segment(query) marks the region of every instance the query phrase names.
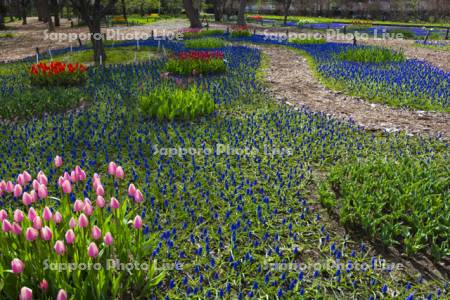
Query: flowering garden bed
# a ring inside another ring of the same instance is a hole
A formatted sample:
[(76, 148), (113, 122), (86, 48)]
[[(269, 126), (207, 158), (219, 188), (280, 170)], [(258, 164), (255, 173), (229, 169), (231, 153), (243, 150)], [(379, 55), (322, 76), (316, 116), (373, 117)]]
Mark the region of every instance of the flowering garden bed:
[[(313, 193), (316, 172), (329, 172), (336, 167), (334, 173), (350, 178), (341, 188), (359, 195), (349, 174), (372, 167), (349, 165), (361, 161), (402, 161), (409, 158), (424, 164), (438, 156), (448, 163), (448, 144), (436, 138), (411, 137), (404, 134), (371, 134), (353, 123), (335, 119), (303, 108), (296, 110), (271, 100), (258, 80), (261, 53), (253, 48), (233, 46), (223, 50), (227, 63), (227, 73), (182, 78), (181, 85), (200, 86), (215, 101), (214, 112), (193, 120), (158, 120), (139, 110), (139, 99), (161, 85), (166, 65), (165, 59), (136, 64), (107, 66), (98, 72), (90, 72), (83, 92), (94, 101), (85, 109), (17, 123), (1, 124), (0, 155), (0, 181), (2, 212), (2, 250), (0, 274), (2, 298), (38, 297), (84, 299), (133, 297), (137, 299), (220, 298), (315, 298), (381, 298), (448, 297), (448, 280), (440, 277), (426, 279), (402, 268), (373, 248), (370, 243), (340, 234)], [(421, 63), (409, 61), (381, 69), (376, 65), (337, 61), (333, 54), (344, 50), (346, 46), (325, 44), (321, 45), (289, 45), (311, 52), (323, 77), (366, 83), (381, 82), (379, 91), (421, 91), (422, 95), (441, 101), (447, 90), (438, 84), (445, 75)], [(0, 76), (0, 102), (3, 107), (5, 96), (26, 90), (23, 80), (28, 74)], [(400, 70), (408, 77), (402, 86), (390, 85), (386, 79), (399, 74)], [(126, 265), (119, 269), (106, 269), (105, 260), (113, 256)], [(177, 53), (187, 50), (179, 43), (163, 42), (165, 48)], [(395, 203), (375, 193), (370, 191), (371, 203)], [(351, 192), (328, 200), (350, 203), (353, 196)], [(60, 263), (70, 263), (76, 270), (59, 271)], [(100, 262), (99, 269), (79, 269), (94, 262)], [(447, 184), (435, 185), (445, 198)], [(424, 70), (430, 71), (425, 79), (417, 80)], [(365, 187), (369, 192), (373, 183), (365, 180)], [(263, 42), (262, 38), (250, 38), (248, 42)], [(45, 268), (45, 259), (57, 269)], [(397, 171), (407, 173), (415, 168), (405, 168)], [(346, 166), (350, 169), (339, 170), (338, 166)], [(443, 204), (442, 215), (448, 215)], [(48, 93), (64, 93), (55, 89)], [(359, 207), (348, 204), (346, 209)], [(374, 230), (374, 236), (383, 238)]]

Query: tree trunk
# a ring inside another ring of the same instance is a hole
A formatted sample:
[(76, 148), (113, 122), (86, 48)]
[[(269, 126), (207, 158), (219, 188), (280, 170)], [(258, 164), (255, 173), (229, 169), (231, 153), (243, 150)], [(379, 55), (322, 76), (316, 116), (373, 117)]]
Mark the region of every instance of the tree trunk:
[(27, 5), (26, 0), (22, 0), (21, 2), (20, 0), (20, 6), (22, 21), (22, 25), (27, 25)]
[(122, 9), (122, 13), (123, 17), (127, 23), (127, 11), (126, 7), (125, 0), (121, 0)]
[(0, 14), (0, 30), (5, 28), (4, 20), (4, 16), (1, 12)]
[(94, 60), (96, 65), (99, 65), (101, 62), (103, 65), (106, 60), (106, 55), (103, 42), (103, 37), (101, 34), (101, 25), (100, 27), (101, 20), (99, 19), (94, 19), (92, 25), (91, 23), (89, 27), (91, 35), (91, 41), (93, 46), (94, 54)]
[(289, 14), (290, 7), (292, 2), (292, 0), (285, 0), (284, 7), (284, 26), (287, 26), (287, 21)]
[(143, 2), (141, 2), (140, 7), (140, 13), (141, 17), (144, 17), (145, 15), (144, 9), (144, 5)]
[(222, 0), (215, 0), (214, 5), (214, 11), (215, 21), (217, 22), (221, 22), (223, 18), (223, 9)]
[(246, 4), (246, 0), (240, 0), (240, 5), (238, 15), (237, 24), (241, 26), (246, 26), (245, 13)]
[(184, 7), (188, 18), (189, 18), (191, 28), (202, 28), (202, 25), (200, 19), (199, 10), (194, 7), (193, 0), (183, 0)]
[(47, 18), (48, 22), (48, 30), (51, 32), (55, 31), (55, 28), (52, 17), (50, 14)]

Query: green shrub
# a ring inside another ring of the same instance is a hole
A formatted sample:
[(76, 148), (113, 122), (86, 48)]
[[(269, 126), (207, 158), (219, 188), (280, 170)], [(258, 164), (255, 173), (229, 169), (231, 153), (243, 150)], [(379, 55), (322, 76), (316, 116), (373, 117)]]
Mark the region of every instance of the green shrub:
[(185, 89), (171, 86), (168, 84), (163, 84), (152, 90), (148, 95), (144, 95), (139, 98), (139, 105), (142, 113), (160, 119), (192, 119), (198, 116), (205, 115), (213, 112), (215, 107), (214, 101), (209, 93), (203, 91), (195, 86)]
[(301, 45), (306, 44), (323, 44), (327, 42), (326, 39), (322, 38), (309, 37), (305, 39), (295, 38), (289, 40), (290, 43), (299, 44)]
[(250, 31), (246, 30), (235, 30), (237, 31), (232, 31), (231, 33), (231, 37), (235, 38), (246, 37), (250, 37), (251, 35)]
[(225, 63), (222, 58), (217, 58), (201, 59), (191, 58), (181, 59), (178, 57), (173, 57), (168, 60), (165, 67), (166, 71), (173, 74), (184, 75), (214, 74), (226, 72), (227, 68)]
[(448, 158), (436, 158), (428, 160), (408, 157), (396, 160), (392, 159), (379, 158), (360, 162), (352, 162), (346, 165), (334, 167), (331, 171), (327, 187), (321, 186), (321, 200), (327, 207), (336, 207), (341, 222), (346, 225), (363, 230), (376, 240), (380, 240), (387, 246), (401, 244), (408, 254), (429, 250), (437, 260), (450, 253), (450, 237), (448, 233), (450, 226), (450, 176)]
[(405, 60), (405, 55), (401, 52), (396, 52), (391, 50), (378, 47), (355, 47), (338, 54), (337, 57), (342, 60), (348, 61), (359, 62), (381, 63), (384, 62), (400, 62)]
[(186, 38), (201, 38), (206, 36), (217, 35), (222, 35), (224, 34), (224, 30), (216, 29), (212, 29), (214, 30), (204, 30), (196, 32), (183, 32), (183, 37)]
[(197, 49), (208, 48), (221, 48), (226, 46), (226, 42), (222, 39), (216, 38), (206, 38), (204, 39), (198, 39), (186, 40), (184, 43), (186, 47), (191, 48)]

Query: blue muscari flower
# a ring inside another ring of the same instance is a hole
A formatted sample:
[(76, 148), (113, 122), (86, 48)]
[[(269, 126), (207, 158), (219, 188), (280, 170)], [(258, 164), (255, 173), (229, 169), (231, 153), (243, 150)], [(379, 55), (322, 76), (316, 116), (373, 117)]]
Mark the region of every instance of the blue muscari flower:
[(381, 289), (381, 291), (384, 295), (387, 291), (388, 289), (388, 286), (385, 284), (384, 284)]

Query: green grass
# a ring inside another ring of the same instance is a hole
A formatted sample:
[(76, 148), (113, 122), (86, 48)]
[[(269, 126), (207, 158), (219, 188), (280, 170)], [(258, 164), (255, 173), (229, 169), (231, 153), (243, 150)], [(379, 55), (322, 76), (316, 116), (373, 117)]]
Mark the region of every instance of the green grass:
[(0, 39), (13, 38), (15, 37), (15, 35), (11, 33), (0, 33)]
[(187, 88), (174, 87), (168, 84), (163, 84), (151, 90), (149, 94), (140, 96), (139, 101), (139, 107), (142, 114), (160, 119), (167, 119), (171, 120), (176, 119), (185, 119), (183, 120), (193, 119), (200, 116), (212, 113), (215, 106), (214, 101), (210, 95), (194, 85), (194, 86)]
[[(107, 58), (105, 64), (121, 64), (132, 63), (136, 60), (137, 61), (145, 61), (153, 59), (157, 57), (157, 55), (154, 48), (150, 47), (141, 47), (136, 52), (136, 47), (117, 47), (111, 48), (107, 47), (105, 50)], [(73, 52), (60, 55), (53, 57), (53, 61), (54, 60), (60, 61), (68, 63), (78, 62), (82, 63), (87, 64), (93, 63), (93, 50), (85, 50), (83, 51)], [(48, 59), (44, 61), (49, 61)]]
[(340, 53), (336, 56), (342, 60), (355, 62), (372, 63), (396, 62), (400, 62), (405, 60), (405, 55), (401, 52), (396, 52), (389, 49), (382, 48), (378, 47), (356, 47)]
[(200, 38), (207, 37), (213, 35), (221, 35), (225, 33), (225, 31), (224, 30), (216, 29), (212, 29), (208, 30), (203, 30), (196, 32), (184, 32), (182, 33), (184, 38)]
[(203, 49), (220, 48), (224, 47), (228, 44), (222, 39), (218, 38), (205, 38), (203, 39), (196, 39), (188, 40), (184, 41), (185, 46), (188, 48), (199, 49)]
[(447, 45), (442, 46), (434, 45), (429, 45), (419, 44), (415, 43), (414, 45), (417, 47), (419, 47), (429, 49), (443, 51), (450, 51), (450, 43)]
[(323, 44), (327, 42), (326, 39), (322, 38), (318, 38), (310, 37), (309, 38), (303, 39), (298, 38), (290, 39), (289, 42), (291, 43), (303, 45), (306, 44)]
[(401, 245), (408, 254), (414, 254), (418, 252), (429, 252), (438, 260), (445, 256), (450, 254), (450, 237), (448, 233), (450, 229), (450, 160), (439, 157), (427, 160), (408, 157), (396, 159), (379, 158), (348, 162), (332, 168), (329, 176), (327, 185), (322, 186), (321, 200), (327, 207), (336, 209), (341, 223), (358, 230), (362, 229), (373, 238), (382, 241), (385, 246)]

